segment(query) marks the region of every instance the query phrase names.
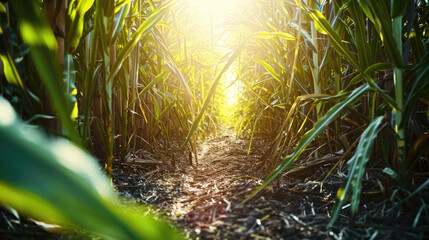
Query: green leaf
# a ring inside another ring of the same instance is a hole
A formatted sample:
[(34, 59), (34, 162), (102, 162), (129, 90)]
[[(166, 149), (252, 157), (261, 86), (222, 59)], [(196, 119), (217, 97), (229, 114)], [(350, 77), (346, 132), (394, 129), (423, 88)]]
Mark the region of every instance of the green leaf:
[(330, 42), (336, 51), (340, 54), (346, 57), (354, 66), (360, 70), (360, 64), (359, 66), (355, 57), (346, 47), (342, 42), (340, 37), (323, 15), (318, 11), (313, 9), (309, 9), (311, 18), (312, 17), (316, 24), (318, 24), (322, 32), (326, 33), (328, 35)]
[(17, 85), (23, 88), (23, 86), (21, 78), (13, 60), (9, 53), (4, 49), (4, 45), (2, 44), (1, 43), (0, 50), (0, 58), (3, 63), (3, 69), (5, 77), (8, 82), (12, 84)]
[(415, 63), (419, 63), (421, 60), (425, 55), (427, 51), (424, 45), (424, 42), (421, 35), (423, 35), (419, 32), (413, 31), (411, 32), (410, 33), (410, 42), (413, 58), (415, 59)]
[(151, 30), (158, 22), (161, 18), (167, 11), (172, 4), (177, 1), (173, 0), (166, 5), (162, 7), (146, 19), (133, 35), (131, 39), (118, 54), (115, 62), (112, 67), (110, 75), (108, 82), (112, 81), (116, 76), (122, 66), (123, 62), (127, 59), (133, 49), (137, 44), (142, 36), (151, 31)]
[[(305, 42), (311, 50), (316, 52), (316, 48), (313, 43), (311, 35), (303, 28), (301, 28), (301, 35)], [(288, 25), (294, 28), (298, 31), (300, 29), (298, 24), (292, 23), (291, 23)], [(316, 26), (317, 28), (317, 25)]]
[(358, 4), (356, 0), (351, 0), (348, 4), (348, 10), (354, 23), (354, 38), (356, 46), (358, 52), (359, 62), (361, 68), (365, 69), (373, 63), (374, 59), (374, 52), (376, 52), (371, 49), (371, 45), (367, 41), (367, 28), (365, 20), (361, 9)]
[(271, 66), (267, 63), (261, 60), (253, 58), (249, 58), (252, 60), (262, 65), (274, 78), (280, 82), (282, 82), (282, 81), (280, 77)]
[(382, 89), (374, 82), (372, 78), (371, 78), (366, 74), (364, 72), (364, 74), (366, 81), (371, 88), (372, 89), (379, 93), (383, 98), (389, 105), (391, 107), (396, 111), (398, 109), (399, 109), (398, 105), (394, 99), (386, 93), (386, 91)]
[(75, 86), (75, 78), (76, 72), (74, 68), (73, 58), (71, 54), (66, 54), (65, 57), (64, 61), (63, 80), (66, 87), (66, 89), (64, 93), (67, 101), (67, 109), (71, 109), (70, 116), (72, 118), (76, 118), (78, 114), (77, 103), (76, 99), (77, 91), (76, 87)]
[[(18, 9), (19, 19), (18, 25), (23, 40), (30, 48), (30, 52), (34, 63), (42, 81), (46, 86), (50, 102), (53, 106), (64, 129), (67, 133), (66, 135), (75, 143), (81, 144), (82, 142), (75, 127), (75, 125), (70, 117), (71, 110), (67, 104), (67, 100), (64, 94), (66, 90), (61, 76), (60, 67), (56, 59), (55, 53), (57, 48), (57, 43), (54, 35), (41, 11), (37, 1), (16, 0), (12, 3), (16, 5), (15, 9)], [(20, 6), (26, 6), (25, 8)]]
[(85, 13), (91, 8), (95, 0), (75, 0), (70, 2), (68, 9), (69, 9), (67, 18), (66, 27), (67, 30), (65, 39), (65, 43), (68, 53), (72, 53), (77, 47), (82, 36), (84, 17)]
[[(405, 14), (407, 6), (408, 0), (392, 0), (391, 7), (391, 14), (392, 18), (401, 17)], [(411, 4), (414, 4), (414, 1), (412, 1)]]
[(5, 37), (8, 33), (3, 32), (10, 28), (8, 23), (8, 19), (6, 9), (4, 5), (0, 2), (0, 43), (1, 41), (0, 48), (0, 59), (3, 63), (3, 71), (6, 79), (9, 83), (20, 86), (23, 89), (23, 84), (15, 63), (15, 62), (9, 52), (10, 46), (9, 38)]
[[(154, 33), (155, 39), (160, 45), (161, 46), (164, 53), (164, 56), (168, 63), (167, 64), (168, 68), (170, 68), (171, 72), (178, 78), (185, 89), (190, 103), (193, 99), (195, 103), (196, 102), (197, 102), (190, 89), (183, 75), (181, 70), (178, 68), (173, 56), (172, 56), (171, 52), (168, 48), (166, 43), (162, 36), (161, 32), (156, 28), (154, 28)], [(192, 104), (190, 107), (193, 108)]]
[(367, 0), (358, 0), (358, 2), (362, 10), (363, 10), (370, 21), (375, 24), (375, 20), (372, 13), (370, 8), (367, 2)]
[(412, 114), (415, 109), (415, 105), (421, 96), (429, 92), (429, 53), (427, 53), (419, 63), (419, 64), (414, 67), (411, 73), (407, 77), (407, 82), (410, 86), (410, 89), (407, 95), (407, 100), (405, 103), (404, 108), (403, 119), (401, 123), (400, 122), (401, 127), (412, 122)]
[(365, 172), (365, 166), (371, 157), (373, 143), (379, 131), (379, 127), (385, 117), (379, 116), (372, 121), (361, 136), (359, 143), (356, 149), (356, 152), (353, 156), (348, 162), (348, 168), (349, 170), (346, 179), (341, 187), (337, 192), (336, 203), (333, 210), (332, 216), (329, 223), (329, 226), (332, 226), (338, 217), (341, 210), (343, 206), (350, 196), (351, 191), (351, 211), (353, 215), (358, 211), (360, 202), (360, 198), (362, 186), (362, 178)]
[(115, 13), (116, 13), (122, 9), (124, 5), (130, 2), (130, 0), (119, 0), (116, 2), (115, 9)]
[(393, 35), (392, 24), (392, 19), (390, 15), (386, 5), (381, 3), (377, 0), (370, 0), (370, 6), (373, 11), (376, 22), (376, 29), (378, 30), (381, 39), (384, 45), (384, 48), (387, 54), (390, 61), (394, 67), (403, 68), (402, 50), (397, 47), (399, 46), (395, 39)]
[[(161, 80), (169, 76), (170, 73), (165, 71), (159, 74), (142, 90), (138, 93), (138, 97), (139, 97), (147, 92), (157, 83)], [(137, 100), (137, 98), (128, 105), (130, 106), (136, 102)]]
[(0, 203), (11, 207), (27, 214), (31, 217), (51, 223), (78, 226), (108, 239), (180, 239), (179, 235), (163, 221), (155, 221), (150, 215), (146, 216), (141, 208), (142, 212), (136, 212), (138, 206), (128, 207), (121, 204), (118, 195), (114, 193), (109, 181), (100, 170), (96, 160), (79, 148), (65, 140), (50, 140), (35, 130), (26, 129), (8, 102), (0, 97), (0, 143), (0, 193)]
[(125, 4), (116, 14), (113, 23), (113, 25), (110, 29), (112, 30), (109, 32), (109, 36), (111, 36), (111, 44), (113, 44), (117, 38), (118, 35), (122, 28), (123, 28), (125, 19), (127, 16), (130, 8), (130, 4)]
[[(289, 70), (289, 65), (285, 62), (285, 58), (281, 56), (280, 55), (277, 50), (262, 41), (259, 42), (266, 47), (274, 57), (280, 64), (278, 65), (283, 68), (282, 69), (290, 74), (292, 74), (290, 68)], [(301, 91), (306, 94), (309, 94), (308, 90), (305, 86), (305, 83), (301, 83), (298, 78), (297, 80), (296, 74), (293, 79), (294, 81), (297, 85), (300, 90)]]
[(381, 62), (382, 63), (376, 63), (368, 67), (364, 72), (365, 73), (360, 73), (360, 74), (353, 78), (347, 86), (347, 87), (343, 89), (340, 93), (345, 91), (346, 90), (350, 87), (358, 83), (362, 80), (364, 79), (365, 75), (372, 75), (374, 72), (379, 71), (385, 71), (389, 70), (389, 64)]
[(398, 183), (401, 183), (401, 180), (399, 174), (394, 171), (393, 169), (387, 167), (383, 169), (383, 172), (390, 176), (390, 177)]
[(286, 40), (295, 40), (295, 37), (289, 34), (282, 32), (271, 32), (261, 31), (256, 33), (252, 35), (259, 38), (269, 39), (274, 37), (278, 37), (282, 38)]
[(262, 190), (271, 182), (281, 173), (291, 165), (300, 155), (305, 149), (311, 141), (313, 141), (316, 137), (320, 135), (329, 124), (336, 119), (343, 109), (357, 100), (370, 89), (369, 88), (368, 84), (364, 84), (352, 91), (350, 95), (343, 101), (333, 106), (323, 117), (319, 119), (311, 130), (306, 133), (300, 140), (293, 153), (289, 155), (283, 159), (281, 164), (273, 171), (269, 175), (264, 181), (262, 185), (258, 188), (243, 201), (243, 203), (250, 199)]

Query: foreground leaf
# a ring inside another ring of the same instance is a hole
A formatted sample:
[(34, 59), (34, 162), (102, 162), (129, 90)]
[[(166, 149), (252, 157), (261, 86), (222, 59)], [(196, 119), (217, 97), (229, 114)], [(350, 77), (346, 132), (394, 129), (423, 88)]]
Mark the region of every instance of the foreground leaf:
[(46, 20), (41, 13), (38, 1), (32, 1), (19, 0), (12, 2), (16, 5), (15, 7), (18, 11), (20, 17), (18, 23), (20, 32), (23, 40), (30, 48), (30, 52), (34, 63), (42, 81), (46, 87), (50, 101), (53, 106), (62, 125), (67, 134), (73, 142), (80, 144), (82, 142), (80, 137), (70, 116), (71, 111), (72, 113), (71, 105), (67, 105), (66, 88), (62, 80), (59, 63), (56, 60), (55, 53), (57, 49), (57, 43), (55, 37)]
[(179, 239), (178, 234), (166, 224), (147, 216), (137, 215), (134, 208), (132, 213), (131, 208), (112, 203), (119, 201), (118, 197), (113, 191), (107, 179), (100, 170), (95, 160), (89, 155), (66, 140), (52, 141), (43, 136), (39, 132), (30, 130), (23, 125), (8, 102), (0, 97), (0, 143), (0, 193), (0, 203), (11, 207), (27, 214), (32, 217), (51, 223), (81, 227), (109, 239)]

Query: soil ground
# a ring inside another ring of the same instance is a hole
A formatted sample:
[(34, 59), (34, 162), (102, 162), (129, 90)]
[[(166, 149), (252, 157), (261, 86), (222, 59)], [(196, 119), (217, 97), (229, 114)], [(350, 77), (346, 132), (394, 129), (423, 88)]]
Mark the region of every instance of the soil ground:
[[(162, 164), (151, 164), (152, 160), (157, 158), (146, 152), (141, 152), (128, 158), (128, 163), (119, 165), (115, 171), (114, 182), (123, 196), (138, 202), (148, 203), (160, 207), (179, 228), (185, 229), (188, 238), (197, 239), (407, 239), (424, 237), (423, 232), (406, 226), (410, 225), (410, 219), (399, 219), (383, 212), (388, 203), (380, 204), (384, 197), (375, 179), (363, 180), (364, 190), (361, 205), (363, 209), (361, 214), (350, 220), (347, 205), (334, 227), (327, 228), (330, 211), (334, 203), (336, 192), (343, 181), (337, 177), (331, 177), (321, 183), (326, 174), (340, 157), (332, 155), (322, 159), (314, 160), (311, 169), (305, 168), (306, 164), (301, 164), (294, 174), (287, 174), (274, 182), (265, 190), (244, 204), (239, 204), (262, 183), (267, 173), (263, 171), (260, 159), (268, 149), (269, 143), (259, 139), (253, 140), (251, 152), (247, 154), (249, 140), (237, 139), (232, 131), (225, 131), (217, 137), (206, 140), (198, 145), (198, 166), (190, 166), (188, 154), (178, 151), (163, 157)], [(377, 169), (372, 170), (377, 177)], [(319, 163), (314, 165), (315, 160)]]
[[(118, 192), (127, 199), (138, 203), (151, 204), (158, 207), (155, 211), (164, 212), (174, 225), (184, 230), (187, 238), (192, 239), (423, 239), (428, 237), (428, 227), (412, 227), (415, 221), (416, 209), (411, 202), (408, 216), (406, 207), (401, 209), (402, 215), (390, 210), (394, 199), (387, 200), (380, 189), (380, 179), (385, 179), (381, 174), (381, 169), (368, 169), (369, 173), (363, 181), (361, 211), (351, 219), (348, 205), (345, 206), (342, 214), (333, 227), (327, 227), (336, 192), (340, 186), (344, 177), (341, 173), (345, 167), (340, 165), (337, 171), (324, 181), (322, 180), (340, 156), (330, 155), (323, 158), (301, 160), (291, 173), (285, 174), (252, 199), (243, 204), (240, 203), (255, 189), (261, 184), (269, 171), (264, 170), (261, 160), (270, 143), (260, 139), (255, 139), (252, 144), (251, 152), (247, 154), (249, 140), (237, 139), (232, 131), (225, 131), (217, 137), (208, 139), (198, 144), (198, 166), (190, 165), (188, 152), (177, 150), (171, 150), (165, 153), (157, 154), (141, 150), (128, 155), (126, 163), (114, 162), (113, 182)], [(31, 221), (23, 219), (19, 221), (8, 211), (0, 209), (0, 239), (81, 239), (77, 237), (51, 234), (39, 228)]]

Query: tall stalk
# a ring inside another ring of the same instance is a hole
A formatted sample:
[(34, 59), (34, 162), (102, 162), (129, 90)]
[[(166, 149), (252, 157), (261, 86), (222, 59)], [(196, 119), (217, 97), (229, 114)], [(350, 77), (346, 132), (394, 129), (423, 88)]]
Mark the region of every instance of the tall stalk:
[[(319, 40), (318, 39), (318, 32), (316, 29), (315, 22), (311, 20), (311, 33), (312, 41), (314, 48), (312, 56), (313, 65), (312, 70), (314, 93), (315, 94), (321, 94), (322, 92), (322, 88), (320, 78), (319, 56), (318, 54), (319, 50), (318, 45)], [(323, 115), (321, 110), (322, 106), (322, 104), (317, 102), (316, 107), (316, 121), (322, 117)], [(327, 142), (326, 141), (326, 136), (322, 134), (319, 141), (320, 145), (322, 145)], [(317, 5), (317, 0), (313, 0), (310, 4), (310, 8), (316, 9)], [(318, 157), (319, 153), (317, 150), (315, 153), (315, 157)]]
[[(402, 183), (405, 184), (407, 176), (406, 166), (405, 149), (405, 124), (401, 124), (403, 116), (403, 105), (404, 107), (403, 98), (403, 76), (402, 69), (396, 66), (394, 70), (395, 98), (397, 106), (397, 108), (395, 111), (395, 130), (397, 134), (397, 143), (398, 156), (399, 172)], [(402, 16), (394, 18), (392, 24), (393, 36), (396, 41), (399, 52), (402, 59)]]
[[(318, 33), (316, 29), (315, 22), (311, 20), (311, 33), (312, 41), (314, 48), (312, 55), (313, 66), (312, 70), (313, 82), (314, 90), (314, 94), (321, 94), (322, 92), (319, 74), (320, 72), (319, 66), (318, 45)], [(321, 103), (316, 104), (317, 114), (317, 119), (318, 119), (322, 116), (321, 111)], [(310, 7), (314, 9), (317, 7), (317, 0), (313, 0)]]

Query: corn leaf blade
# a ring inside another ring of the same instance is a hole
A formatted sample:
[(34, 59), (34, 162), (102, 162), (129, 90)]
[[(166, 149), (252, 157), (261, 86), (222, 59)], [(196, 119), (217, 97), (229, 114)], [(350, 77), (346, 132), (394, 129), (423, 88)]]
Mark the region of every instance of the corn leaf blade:
[(361, 136), (359, 143), (357, 147), (356, 152), (353, 156), (348, 162), (349, 171), (345, 181), (344, 182), (342, 187), (338, 191), (336, 199), (336, 203), (333, 209), (332, 216), (329, 223), (331, 227), (338, 217), (343, 205), (344, 205), (351, 193), (351, 210), (353, 215), (357, 212), (359, 207), (360, 201), (360, 197), (362, 186), (362, 178), (364, 174), (365, 170), (365, 166), (371, 157), (373, 143), (379, 131), (379, 127), (385, 117), (379, 116), (372, 121)]
[(111, 200), (117, 198), (112, 189), (108, 180), (99, 170), (98, 165), (94, 159), (86, 153), (66, 140), (49, 140), (36, 131), (30, 132), (20, 121), (12, 108), (6, 100), (0, 98), (0, 111), (4, 114), (0, 116), (0, 168), (0, 188), (3, 194), (0, 195), (0, 202), (27, 213), (34, 217), (41, 218), (52, 223), (72, 224), (109, 238), (118, 239), (180, 239), (175, 231), (163, 223), (155, 221), (150, 218), (133, 215), (130, 210), (113, 204)]
[(307, 145), (323, 132), (326, 127), (333, 121), (334, 121), (344, 108), (356, 101), (364, 94), (369, 90), (369, 86), (366, 84), (364, 84), (352, 91), (350, 95), (343, 101), (335, 105), (321, 118), (317, 121), (313, 128), (304, 135), (299, 142), (293, 153), (282, 160), (282, 163), (273, 171), (272, 171), (264, 181), (262, 185), (249, 195), (243, 202), (243, 203), (251, 198), (261, 191), (271, 182), (282, 172), (292, 164), (300, 155)]

